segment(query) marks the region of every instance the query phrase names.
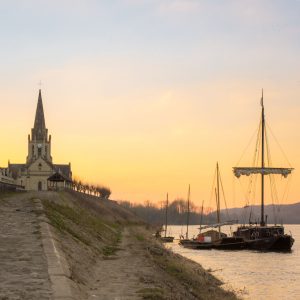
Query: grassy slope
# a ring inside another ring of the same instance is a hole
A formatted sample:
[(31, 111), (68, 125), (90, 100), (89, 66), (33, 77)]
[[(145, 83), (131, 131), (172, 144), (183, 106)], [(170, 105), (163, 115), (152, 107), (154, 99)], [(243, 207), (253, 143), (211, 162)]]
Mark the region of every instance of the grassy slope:
[(157, 240), (153, 239), (152, 234), (147, 230), (141, 227), (133, 228), (137, 240), (147, 253), (149, 259), (153, 261), (164, 274), (164, 280), (171, 280), (175, 281), (175, 285), (180, 285), (184, 288), (181, 289), (182, 297), (179, 299), (236, 299), (236, 296), (231, 292), (224, 291), (221, 287), (222, 283), (198, 264), (166, 249)]
[(53, 193), (41, 194), (40, 197), (44, 205), (46, 214), (52, 225), (56, 228), (56, 232), (71, 269), (71, 279), (76, 282), (79, 288), (78, 292), (81, 298), (85, 298), (89, 283), (88, 278), (93, 277), (93, 265), (101, 259), (111, 259), (118, 249), (119, 243), (122, 236), (122, 229), (126, 226), (130, 231), (134, 242), (142, 255), (146, 257), (148, 262), (156, 268), (157, 272), (154, 279), (156, 285), (139, 291), (141, 298), (146, 299), (236, 299), (232, 292), (226, 292), (220, 288), (221, 282), (205, 271), (197, 264), (167, 250), (153, 238), (150, 231), (145, 228), (144, 224), (131, 213), (113, 202), (101, 200), (71, 192)]

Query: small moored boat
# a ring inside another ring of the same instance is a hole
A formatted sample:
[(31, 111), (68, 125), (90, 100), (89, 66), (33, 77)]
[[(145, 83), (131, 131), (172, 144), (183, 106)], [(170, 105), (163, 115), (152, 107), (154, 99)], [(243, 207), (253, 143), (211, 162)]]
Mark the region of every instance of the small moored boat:
[(168, 220), (168, 192), (167, 194), (166, 201), (165, 218), (165, 225), (164, 232), (165, 232), (164, 236), (161, 236), (159, 237), (162, 242), (165, 243), (172, 243), (174, 239), (174, 237), (172, 236), (167, 236)]

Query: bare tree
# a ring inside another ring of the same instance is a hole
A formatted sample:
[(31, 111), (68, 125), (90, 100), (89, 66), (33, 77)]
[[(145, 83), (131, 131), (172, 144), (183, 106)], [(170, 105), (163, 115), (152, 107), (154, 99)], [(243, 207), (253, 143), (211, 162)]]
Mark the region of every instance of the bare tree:
[(111, 196), (111, 191), (108, 187), (100, 186), (98, 189), (98, 193), (99, 193), (101, 198), (109, 199), (110, 194)]
[(78, 192), (86, 194), (93, 195), (97, 197), (102, 198), (109, 199), (111, 192), (110, 188), (100, 185), (91, 184), (83, 181), (81, 179), (75, 178), (74, 178), (72, 182), (72, 189)]

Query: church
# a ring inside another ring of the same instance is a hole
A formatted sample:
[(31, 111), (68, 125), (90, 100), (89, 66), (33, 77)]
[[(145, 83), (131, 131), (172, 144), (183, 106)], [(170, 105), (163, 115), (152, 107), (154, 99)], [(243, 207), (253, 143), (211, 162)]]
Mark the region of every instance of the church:
[(54, 164), (51, 154), (51, 135), (48, 135), (48, 130), (46, 126), (43, 105), (41, 90), (39, 90), (38, 100), (33, 128), (31, 130), (31, 134), (28, 135), (28, 153), (26, 163), (22, 164), (13, 164), (9, 162), (6, 172), (7, 176), (13, 180), (15, 184), (27, 190), (32, 190), (41, 191), (59, 189), (71, 185), (72, 181), (72, 177), (71, 164)]

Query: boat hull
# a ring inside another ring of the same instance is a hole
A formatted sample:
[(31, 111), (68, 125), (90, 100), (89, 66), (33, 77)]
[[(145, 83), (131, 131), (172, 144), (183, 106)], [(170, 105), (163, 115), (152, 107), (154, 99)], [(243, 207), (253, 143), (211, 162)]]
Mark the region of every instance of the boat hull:
[(213, 248), (213, 243), (210, 243), (200, 242), (196, 240), (182, 239), (184, 240), (180, 240), (179, 244), (185, 248), (200, 250), (202, 249), (204, 250), (208, 250)]
[(174, 237), (169, 236), (167, 237), (160, 237), (160, 241), (164, 243), (173, 243)]
[(248, 246), (247, 248), (249, 249), (261, 251), (291, 251), (292, 245), (293, 247), (294, 240), (291, 236), (287, 235), (283, 235), (281, 236), (274, 236), (266, 238), (251, 240), (246, 241)]
[(274, 237), (276, 236), (271, 237), (252, 240), (245, 240), (244, 238), (234, 237), (230, 237), (224, 238), (215, 242), (209, 243), (200, 242), (196, 240), (191, 240), (183, 239), (185, 240), (180, 240), (179, 244), (185, 248), (199, 250), (217, 249), (218, 250), (244, 250), (269, 251), (273, 251), (286, 252), (291, 251), (292, 245), (293, 247), (294, 239), (289, 235), (283, 235)]
[(214, 244), (214, 248), (220, 250), (242, 250), (247, 248), (247, 244), (243, 238), (231, 237), (225, 237), (227, 238), (223, 238), (220, 240), (215, 242)]
[(245, 249), (247, 248), (247, 244), (243, 238), (233, 237), (226, 237), (213, 242), (206, 242), (195, 240), (188, 239), (180, 240), (179, 244), (185, 248), (200, 250), (202, 249), (205, 250), (209, 249), (228, 250), (240, 250)]

